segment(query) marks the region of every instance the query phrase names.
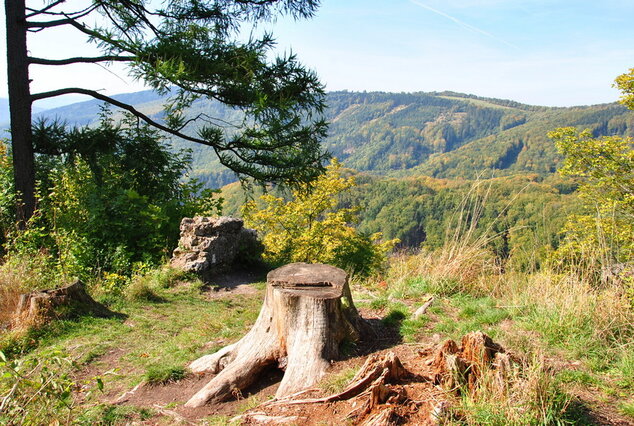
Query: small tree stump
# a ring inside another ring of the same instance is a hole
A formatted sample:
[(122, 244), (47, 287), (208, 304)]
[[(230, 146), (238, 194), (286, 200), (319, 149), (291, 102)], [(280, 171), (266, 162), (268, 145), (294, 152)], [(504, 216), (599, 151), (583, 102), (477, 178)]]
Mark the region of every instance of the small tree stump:
[(318, 382), (326, 372), (331, 360), (339, 358), (342, 341), (357, 341), (369, 326), (359, 316), (354, 306), (348, 284), (347, 274), (341, 269), (321, 264), (293, 263), (268, 273), (266, 294), (260, 313), (251, 330), (239, 341), (222, 349), (214, 354), (201, 357), (190, 365), (192, 372), (207, 372), (220, 373), (186, 403), (186, 407), (199, 407), (211, 401), (218, 401), (230, 398), (236, 391), (244, 389), (257, 380), (258, 374), (268, 366), (275, 365), (286, 371), (276, 394), (278, 399), (307, 388)]
[(442, 385), (448, 390), (459, 393), (463, 387), (470, 392), (476, 392), (478, 381), (493, 368), (499, 377), (495, 379), (502, 383), (507, 378), (510, 367), (510, 360), (503, 347), (496, 343), (488, 336), (480, 331), (476, 331), (467, 334), (462, 338), (460, 347), (452, 340), (447, 340), (437, 351), (431, 364), (434, 382)]
[(117, 315), (109, 310), (103, 305), (95, 301), (85, 290), (85, 285), (79, 280), (76, 281), (62, 288), (38, 291), (21, 295), (17, 306), (12, 325), (15, 328), (25, 327), (42, 323), (57, 317), (69, 317), (81, 315), (92, 315), (100, 317), (107, 317)]

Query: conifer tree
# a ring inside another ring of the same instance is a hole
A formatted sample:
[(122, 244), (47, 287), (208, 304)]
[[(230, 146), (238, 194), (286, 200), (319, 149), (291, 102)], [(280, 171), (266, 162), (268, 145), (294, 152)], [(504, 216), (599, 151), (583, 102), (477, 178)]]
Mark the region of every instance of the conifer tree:
[[(327, 155), (320, 149), (320, 140), (325, 136), (327, 127), (321, 116), (324, 108), (324, 89), (316, 74), (300, 64), (294, 54), (269, 59), (275, 42), (269, 32), (243, 40), (245, 31), (280, 15), (289, 15), (296, 19), (312, 17), (319, 4), (319, 0), (171, 0), (159, 3), (146, 0), (111, 0), (73, 1), (57, 0), (41, 2), (39, 7), (32, 7), (23, 0), (5, 0), (7, 39), (8, 79), (15, 186), (22, 202), (19, 217), (23, 222), (31, 216), (35, 208), (35, 178), (31, 120), (31, 106), (33, 101), (68, 94), (88, 95), (128, 111), (149, 124), (175, 137), (212, 147), (222, 163), (239, 175), (260, 180), (294, 185), (311, 180), (323, 171), (322, 164)], [(168, 96), (165, 120), (157, 120), (126, 104), (96, 91), (80, 87), (66, 87), (40, 93), (30, 93), (29, 65), (58, 66), (81, 63), (108, 65), (116, 62), (126, 63), (132, 77), (138, 78), (160, 93)], [(77, 34), (100, 47), (101, 56), (52, 59), (29, 56), (26, 33), (43, 31), (60, 26), (73, 27)], [(244, 113), (243, 122), (228, 124), (209, 116), (185, 117), (183, 111), (200, 97), (217, 100)], [(196, 134), (188, 133), (185, 128), (194, 119), (203, 123)]]

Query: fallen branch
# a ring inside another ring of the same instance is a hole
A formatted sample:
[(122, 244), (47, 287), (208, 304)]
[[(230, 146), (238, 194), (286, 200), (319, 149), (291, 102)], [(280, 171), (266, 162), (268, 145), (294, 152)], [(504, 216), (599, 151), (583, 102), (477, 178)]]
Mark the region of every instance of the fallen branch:
[(195, 423), (188, 420), (183, 416), (172, 410), (169, 410), (157, 404), (152, 405), (157, 411), (159, 413), (165, 416), (173, 418), (174, 420), (180, 424), (196, 425), (199, 423)]
[(431, 306), (435, 299), (432, 295), (424, 304), (415, 311), (412, 317), (415, 320), (419, 319), (422, 315), (424, 315), (429, 308)]
[(118, 398), (113, 402), (111, 403), (114, 405), (121, 404), (128, 401), (141, 387), (145, 385), (145, 381), (142, 381), (129, 391), (125, 392)]

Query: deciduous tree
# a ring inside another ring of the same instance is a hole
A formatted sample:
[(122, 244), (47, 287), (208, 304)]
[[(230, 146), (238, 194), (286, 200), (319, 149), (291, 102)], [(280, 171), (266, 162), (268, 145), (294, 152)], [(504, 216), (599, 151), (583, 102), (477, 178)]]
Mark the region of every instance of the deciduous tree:
[(327, 168), (326, 172), (313, 182), (312, 187), (304, 186), (293, 191), (290, 201), (267, 193), (260, 197), (261, 210), (255, 201), (248, 202), (241, 208), (246, 225), (255, 229), (262, 233), (262, 240), (265, 247), (265, 258), (274, 263), (302, 262), (315, 263), (328, 263), (362, 275), (377, 271), (384, 265), (387, 253), (399, 242), (397, 239), (380, 242), (382, 236), (379, 232), (369, 236), (360, 233), (350, 225), (358, 220), (355, 208), (337, 208), (338, 195), (355, 185), (353, 177), (342, 176), (341, 164), (335, 159)]
[[(583, 214), (570, 216), (564, 229), (566, 238), (556, 253), (561, 260), (579, 262), (593, 269), (605, 269), (615, 263), (629, 262), (634, 254), (634, 154), (632, 138), (613, 136), (594, 137), (588, 129), (580, 132), (568, 126), (549, 133), (549, 137), (555, 140), (558, 149), (565, 157), (560, 173), (579, 179), (579, 193), (587, 211)], [(622, 103), (634, 110), (634, 70), (617, 78), (616, 84), (623, 92)]]

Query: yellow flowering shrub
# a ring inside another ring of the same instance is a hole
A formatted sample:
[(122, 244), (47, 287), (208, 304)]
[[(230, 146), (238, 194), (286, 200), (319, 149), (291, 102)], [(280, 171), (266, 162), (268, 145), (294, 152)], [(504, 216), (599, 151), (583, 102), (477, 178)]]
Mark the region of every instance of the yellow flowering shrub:
[(357, 219), (355, 208), (344, 208), (336, 209), (339, 194), (355, 185), (354, 178), (342, 176), (341, 165), (337, 160), (333, 160), (324, 174), (317, 179), (310, 185), (301, 186), (293, 191), (289, 200), (268, 193), (260, 197), (261, 209), (255, 201), (247, 202), (242, 208), (242, 213), (246, 226), (255, 229), (260, 233), (265, 249), (264, 257), (268, 261), (278, 264), (292, 262), (323, 263), (331, 264), (345, 269), (352, 273), (366, 275), (383, 268), (388, 253), (399, 240), (381, 241), (381, 233), (368, 236), (360, 234), (352, 225)]

